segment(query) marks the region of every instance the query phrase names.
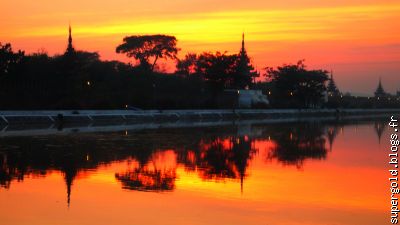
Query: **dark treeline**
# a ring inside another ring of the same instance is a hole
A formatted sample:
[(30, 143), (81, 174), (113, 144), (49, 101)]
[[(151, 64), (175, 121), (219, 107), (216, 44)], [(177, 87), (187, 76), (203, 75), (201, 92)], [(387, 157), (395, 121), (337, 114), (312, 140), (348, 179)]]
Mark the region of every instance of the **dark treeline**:
[[(330, 95), (328, 103), (326, 100), (328, 72), (324, 70), (308, 70), (302, 60), (295, 64), (284, 65), (275, 69), (269, 67), (261, 74), (267, 78), (265, 82), (254, 82), (260, 73), (255, 71), (245, 50), (243, 39), (241, 51), (237, 54), (217, 53), (205, 52), (201, 54), (188, 53), (184, 58), (178, 60), (177, 55), (180, 49), (176, 47), (177, 41), (175, 37), (164, 35), (126, 36), (121, 44), (115, 48), (117, 53), (125, 54), (134, 60), (137, 64), (100, 60), (99, 53), (74, 50), (71, 35), (65, 54), (50, 56), (45, 52), (26, 54), (20, 50), (13, 50), (11, 44), (0, 44), (0, 110), (23, 109), (120, 109), (128, 107), (147, 109), (228, 108), (234, 107), (237, 103), (229, 103), (223, 95), (225, 89), (261, 89), (268, 97), (270, 104), (260, 107), (286, 108), (347, 107), (391, 107), (399, 105), (391, 102), (385, 103), (382, 99), (380, 102), (366, 101), (362, 99), (344, 98), (342, 94)], [(157, 71), (157, 63), (160, 59), (167, 60), (174, 60), (176, 64), (176, 73), (171, 73)]]
[(0, 69), (0, 109), (119, 109), (129, 105), (141, 108), (178, 108), (182, 107), (191, 108), (206, 107), (208, 95), (207, 88), (202, 80), (194, 76), (187, 79), (172, 75), (168, 76), (164, 74), (147, 70), (140, 65), (134, 66), (116, 61), (101, 61), (97, 53), (78, 51), (68, 54), (58, 55), (50, 57), (45, 53), (38, 53), (26, 55), (22, 52), (13, 52), (10, 45), (2, 45), (0, 51), (1, 64)]
[[(243, 89), (250, 87), (252, 80), (252, 67), (249, 59), (244, 51), (240, 54), (230, 55), (219, 53), (203, 53), (194, 57), (194, 62), (189, 62), (188, 57), (180, 61), (176, 56), (179, 50), (176, 46), (176, 37), (164, 35), (146, 35), (125, 37), (122, 44), (116, 47), (116, 52), (126, 55), (136, 61), (136, 65), (115, 61), (102, 61), (97, 53), (74, 50), (72, 42), (71, 32), (66, 52), (61, 55), (49, 56), (46, 52), (41, 52), (27, 55), (22, 51), (14, 51), (10, 44), (0, 44), (0, 109), (119, 109), (129, 107), (148, 109), (208, 108), (217, 108), (222, 107), (220, 97), (223, 90), (227, 88)], [(160, 59), (177, 60), (177, 73), (165, 73), (157, 71), (157, 62)], [(191, 67), (190, 63), (194, 63), (194, 73), (189, 75)]]

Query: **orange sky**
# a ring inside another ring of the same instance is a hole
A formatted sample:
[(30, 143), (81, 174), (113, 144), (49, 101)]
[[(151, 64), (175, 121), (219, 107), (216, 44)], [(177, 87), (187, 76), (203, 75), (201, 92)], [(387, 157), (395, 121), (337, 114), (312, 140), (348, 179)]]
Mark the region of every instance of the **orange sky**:
[(242, 31), (246, 32), (246, 46), (255, 66), (260, 69), (266, 66), (275, 66), (284, 63), (294, 63), (300, 59), (306, 59), (306, 64), (313, 68), (322, 68), (334, 71), (336, 81), (342, 91), (364, 94), (372, 94), (381, 75), (386, 91), (395, 92), (400, 87), (400, 3), (395, 0), (341, 0), (331, 1), (309, 0), (302, 1), (294, 0), (269, 1), (261, 0), (250, 0), (246, 1), (228, 0), (213, 1), (209, 0), (168, 0), (138, 1), (124, 0), (104, 1), (100, 0), (68, 1), (61, 0), (57, 1), (46, 0), (36, 1), (21, 0), (17, 1), (0, 0), (0, 42), (11, 42), (14, 47), (33, 52), (44, 49), (51, 54), (62, 53), (66, 47), (68, 21), (73, 25), (74, 46), (78, 49), (99, 52), (103, 59), (112, 59), (127, 60), (124, 56), (115, 54), (115, 49), (125, 35), (163, 33), (177, 36), (181, 58), (186, 52), (223, 51), (234, 53), (239, 51)]

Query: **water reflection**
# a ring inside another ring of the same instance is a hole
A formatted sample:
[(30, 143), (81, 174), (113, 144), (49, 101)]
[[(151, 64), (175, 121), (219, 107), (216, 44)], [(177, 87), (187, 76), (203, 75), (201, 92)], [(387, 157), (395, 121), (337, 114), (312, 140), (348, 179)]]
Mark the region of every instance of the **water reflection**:
[(384, 121), (375, 121), (374, 123), (374, 127), (376, 134), (378, 138), (379, 143), (381, 142), (381, 138), (384, 131), (386, 127), (386, 122)]
[(201, 140), (196, 151), (190, 151), (185, 154), (188, 158), (181, 157), (182, 163), (190, 166), (187, 168), (200, 168), (199, 175), (203, 180), (219, 180), (227, 178), (234, 179), (240, 179), (241, 187), (243, 187), (243, 181), (247, 174), (246, 172), (249, 162), (257, 151), (252, 145), (253, 141), (249, 136), (230, 136), (226, 137), (217, 137), (213, 139), (205, 140)]
[(141, 191), (170, 191), (175, 188), (176, 170), (159, 170), (155, 169), (151, 170), (143, 168), (138, 168), (128, 172), (122, 173), (116, 173), (115, 177), (122, 183), (122, 188), (127, 189)]
[[(99, 166), (118, 161), (129, 160), (126, 168), (120, 171), (115, 171), (115, 178), (125, 190), (156, 192), (172, 191), (176, 188), (177, 170), (181, 166), (189, 173), (195, 173), (203, 180), (219, 182), (229, 179), (240, 181), (241, 188), (243, 192), (243, 183), (250, 174), (249, 165), (260, 150), (254, 143), (266, 140), (269, 144), (264, 163), (275, 161), (285, 165), (303, 168), (306, 160), (325, 160), (332, 149), (336, 138), (345, 125), (345, 122), (319, 122), (315, 122), (262, 125), (258, 124), (240, 126), (234, 125), (222, 127), (147, 130), (136, 132), (81, 134), (65, 136), (47, 136), (11, 138), (2, 138), (0, 145), (0, 187), (7, 189), (11, 189), (13, 181), (22, 182), (26, 176), (37, 177), (43, 177), (54, 170), (63, 174), (66, 187), (67, 203), (70, 204), (72, 192), (74, 181), (82, 172), (95, 171)], [(375, 121), (374, 128), (379, 139), (385, 126), (383, 122)]]
[(276, 159), (284, 164), (293, 165), (301, 168), (305, 159), (317, 159), (321, 160), (326, 158), (327, 153), (326, 144), (326, 139), (333, 144), (335, 136), (330, 134), (329, 131), (335, 129), (330, 127), (326, 133), (326, 128), (317, 123), (308, 123), (304, 124), (300, 124), (296, 126), (291, 126), (283, 127), (278, 130), (276, 130), (271, 134), (271, 138), (275, 141), (275, 146), (267, 157), (269, 159)]

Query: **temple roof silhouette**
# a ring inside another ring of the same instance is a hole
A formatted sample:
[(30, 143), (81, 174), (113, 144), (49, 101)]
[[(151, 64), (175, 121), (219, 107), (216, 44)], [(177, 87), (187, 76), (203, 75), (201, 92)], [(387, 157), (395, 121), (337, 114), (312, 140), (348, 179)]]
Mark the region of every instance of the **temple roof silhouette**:
[(375, 94), (375, 97), (383, 97), (387, 95), (387, 93), (385, 92), (381, 82), (381, 78), (379, 78), (379, 81), (378, 86), (374, 94)]
[(68, 54), (72, 54), (75, 50), (72, 43), (72, 32), (71, 25), (69, 25), (69, 30), (68, 45), (65, 53)]

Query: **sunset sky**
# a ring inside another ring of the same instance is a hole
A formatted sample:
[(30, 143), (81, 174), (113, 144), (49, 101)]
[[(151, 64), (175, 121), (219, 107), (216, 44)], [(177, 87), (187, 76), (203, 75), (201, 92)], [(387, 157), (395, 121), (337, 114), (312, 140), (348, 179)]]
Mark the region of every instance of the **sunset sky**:
[[(278, 1), (256, 0), (241, 1), (235, 0), (164, 0), (142, 1), (123, 0), (105, 1), (100, 0), (66, 1), (43, 0), (39, 1), (23, 0), (16, 1), (0, 0), (0, 43), (10, 42), (15, 49), (22, 49), (29, 53), (44, 49), (50, 54), (62, 53), (66, 50), (69, 21), (72, 24), (74, 47), (81, 50), (98, 51), (103, 59), (115, 59), (127, 61), (125, 56), (116, 54), (115, 47), (122, 42), (124, 36), (138, 34), (167, 34), (176, 36), (181, 50), (178, 57), (183, 57), (187, 52), (224, 51), (235, 54), (240, 50), (241, 33), (245, 31), (247, 52), (259, 70), (267, 66), (275, 66), (285, 63), (294, 63), (300, 59), (305, 59), (310, 68), (320, 68), (333, 71), (337, 84), (342, 92), (349, 91), (355, 94), (370, 95), (375, 89), (380, 76), (385, 90), (393, 93), (400, 88), (400, 2), (396, 0), (335, 0), (331, 1), (313, 0), (284, 0)], [(171, 71), (171, 66), (166, 64), (161, 66)]]

